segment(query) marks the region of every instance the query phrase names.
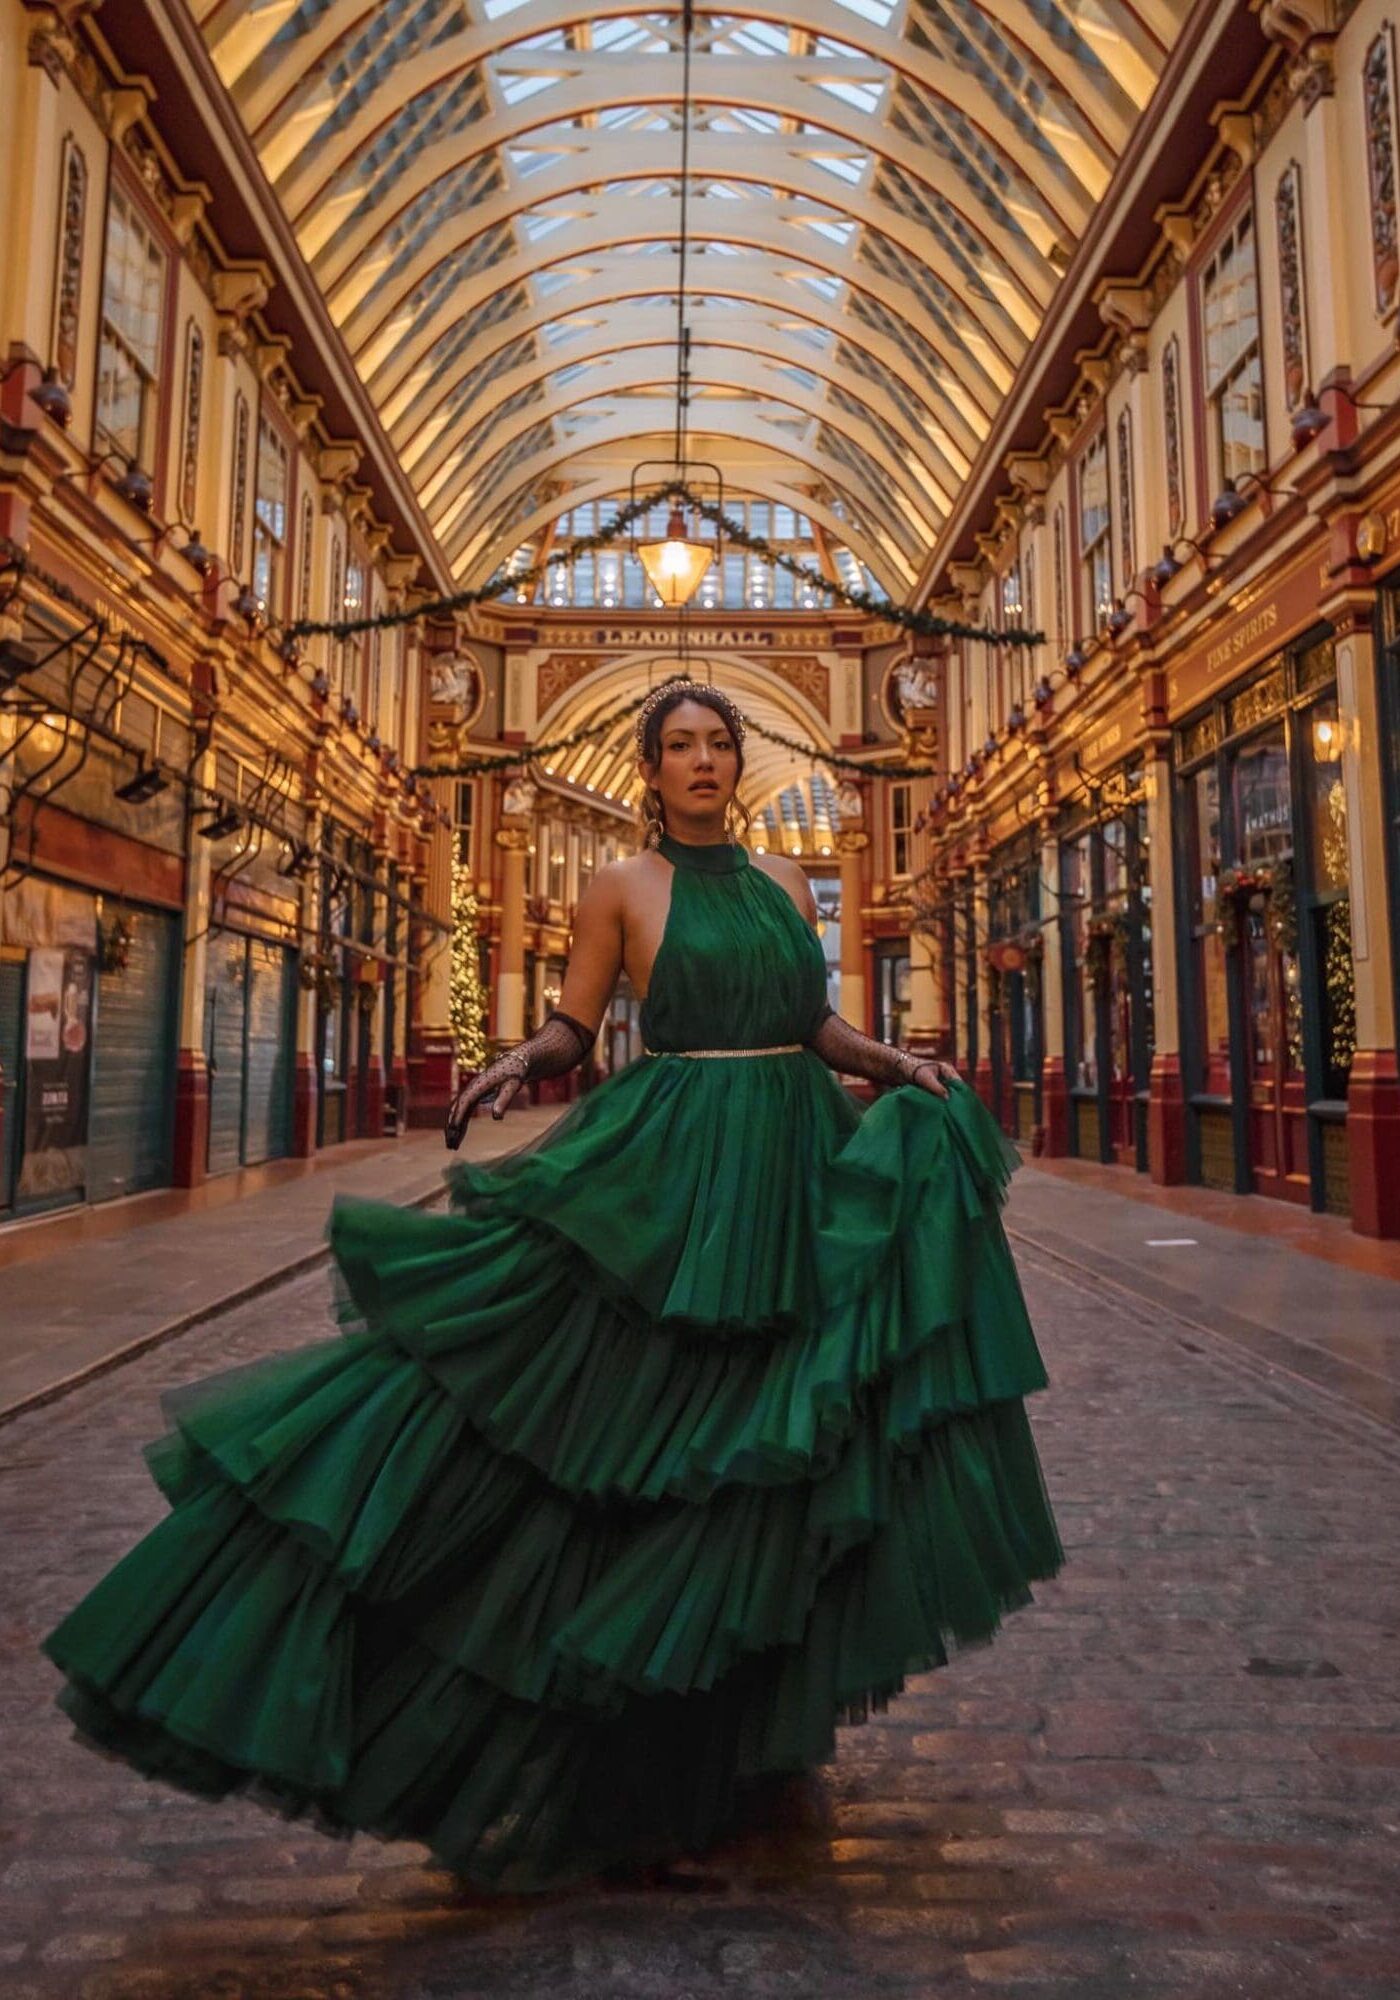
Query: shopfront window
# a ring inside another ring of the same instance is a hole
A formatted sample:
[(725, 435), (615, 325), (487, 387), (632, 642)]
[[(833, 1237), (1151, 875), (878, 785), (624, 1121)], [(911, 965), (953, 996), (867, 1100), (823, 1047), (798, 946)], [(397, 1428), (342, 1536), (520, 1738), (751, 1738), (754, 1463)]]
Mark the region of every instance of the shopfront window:
[(1265, 456), (1263, 402), (1253, 218), (1247, 211), (1234, 225), (1206, 267), (1202, 284), (1202, 310), (1206, 384), (1216, 477), (1236, 479), (1263, 467)]
[(115, 183), (110, 194), (104, 267), (97, 400), (98, 443), (150, 472), (155, 462), (156, 409), (166, 271), (165, 257), (134, 199)]

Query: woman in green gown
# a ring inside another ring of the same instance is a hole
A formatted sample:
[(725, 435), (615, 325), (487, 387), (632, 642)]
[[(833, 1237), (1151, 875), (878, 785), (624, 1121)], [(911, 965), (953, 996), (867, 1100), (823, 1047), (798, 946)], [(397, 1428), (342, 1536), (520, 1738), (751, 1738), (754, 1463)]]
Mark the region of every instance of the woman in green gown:
[[(794, 861), (752, 854), (730, 831), (743, 759), (743, 717), (721, 691), (680, 680), (653, 691), (636, 727), (648, 818), (643, 851), (600, 872), (580, 900), (562, 1001), (537, 1034), (470, 1079), (448, 1113), (450, 1147), (484, 1098), (497, 1118), (528, 1079), (571, 1069), (589, 1049), (621, 969), (641, 991), (645, 1054), (572, 1104), (544, 1135), (491, 1162), (449, 1168), (450, 1210), (437, 1215), (341, 1198), (329, 1224), (341, 1297), (339, 1333), (165, 1395), (169, 1431), (144, 1452), (170, 1510), (41, 1643), (67, 1678), (57, 1697), (83, 1741), (210, 1799), (237, 1793), (328, 1830), (416, 1840), (474, 1884), (525, 1890), (701, 1852), (734, 1821), (748, 1779), (803, 1770), (832, 1756), (835, 1730), (994, 1631), (1064, 1560), (1022, 1399), (1047, 1384), (999, 1217), (1014, 1152), (954, 1071), (865, 1037), (831, 1011), (810, 889)], [(864, 1110), (832, 1070), (891, 1085)]]

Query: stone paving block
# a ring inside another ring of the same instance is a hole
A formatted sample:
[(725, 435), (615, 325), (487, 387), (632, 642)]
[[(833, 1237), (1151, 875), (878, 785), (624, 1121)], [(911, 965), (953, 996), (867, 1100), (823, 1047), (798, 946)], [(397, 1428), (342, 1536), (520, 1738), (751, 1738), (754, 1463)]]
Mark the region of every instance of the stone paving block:
[(373, 2000), (705, 2000), (801, 1993), (803, 2000), (917, 2000), (1021, 1991), (1071, 2000), (1396, 2000), (1400, 1699), (1382, 1606), (1400, 1600), (1400, 1456), (1330, 1431), (1326, 1413), (1275, 1398), (1119, 1296), (1094, 1297), (1029, 1256), (1021, 1263), (1053, 1385), (1030, 1406), (1071, 1564), (985, 1648), (967, 1649), (866, 1725), (840, 1731), (838, 1759), (789, 1807), (756, 1814), (710, 1857), (720, 1892), (584, 1886), (561, 1897), (489, 1899), (468, 1889), (415, 1843), (330, 1839), (235, 1799), (208, 1805), (100, 1763), (72, 1741), (35, 1639), (163, 1511), (138, 1452), (161, 1429), (160, 1389), (327, 1332), (324, 1275), (298, 1279), (0, 1431), (0, 1468), (23, 1529), (0, 1545), (1, 1791), (25, 1803), (0, 1858), (0, 1892), (13, 1956), (0, 1985), (11, 2000)]

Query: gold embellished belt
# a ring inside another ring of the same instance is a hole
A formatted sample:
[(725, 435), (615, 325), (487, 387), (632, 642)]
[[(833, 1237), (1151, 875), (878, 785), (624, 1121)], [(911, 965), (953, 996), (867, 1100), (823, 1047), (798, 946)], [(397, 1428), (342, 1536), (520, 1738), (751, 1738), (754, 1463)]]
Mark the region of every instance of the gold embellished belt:
[(692, 1049), (673, 1051), (642, 1050), (645, 1056), (678, 1056), (688, 1058), (706, 1058), (747, 1057), (796, 1052), (807, 1046), (801, 1042), (762, 1048), (738, 1048)]

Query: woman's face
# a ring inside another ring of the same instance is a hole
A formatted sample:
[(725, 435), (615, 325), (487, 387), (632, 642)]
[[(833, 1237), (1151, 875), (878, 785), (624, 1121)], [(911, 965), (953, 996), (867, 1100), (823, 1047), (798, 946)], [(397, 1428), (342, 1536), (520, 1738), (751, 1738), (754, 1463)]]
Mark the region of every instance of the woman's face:
[(738, 776), (738, 747), (733, 733), (721, 713), (690, 698), (671, 707), (661, 725), (658, 762), (639, 764), (645, 781), (660, 795), (667, 828), (689, 824), (722, 825), (727, 806), (734, 795)]

